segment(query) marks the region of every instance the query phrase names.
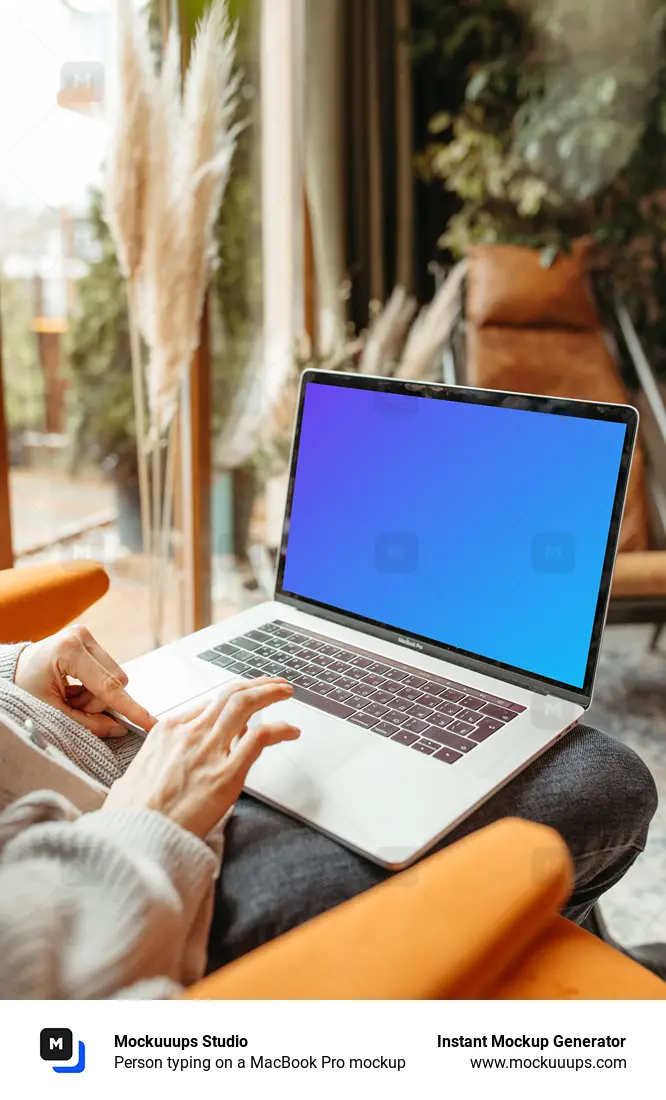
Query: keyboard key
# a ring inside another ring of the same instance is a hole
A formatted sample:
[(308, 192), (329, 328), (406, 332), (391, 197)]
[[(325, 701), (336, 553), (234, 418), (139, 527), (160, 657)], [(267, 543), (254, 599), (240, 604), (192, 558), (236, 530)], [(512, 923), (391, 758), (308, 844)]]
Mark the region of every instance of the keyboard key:
[(433, 755), (433, 759), (439, 760), (446, 763), (451, 764), (462, 758), (461, 754), (447, 747), (445, 747)]
[(464, 697), (461, 701), (462, 706), (477, 711), (483, 707), (485, 701), (482, 699), (472, 695)]
[(437, 696), (441, 696), (446, 689), (445, 685), (443, 683), (439, 683), (432, 681), (427, 681), (423, 688), (424, 692)]
[(350, 663), (356, 667), (368, 670), (373, 662), (369, 659), (361, 656), (354, 656)]
[(329, 663), (328, 668), (332, 671), (336, 672), (341, 675), (348, 672), (349, 667), (347, 663), (336, 659)]
[(230, 655), (232, 656), (243, 651), (237, 646), (229, 643), (225, 643), (218, 646), (214, 647), (218, 654), (226, 655)]
[(441, 702), (440, 698), (435, 695), (425, 693), (420, 696), (419, 705), (428, 707), (433, 709), (439, 706)]
[(369, 685), (375, 688), (380, 687), (383, 682), (383, 677), (376, 673), (368, 672), (363, 672), (359, 679), (359, 683), (363, 683), (365, 685)]
[(238, 675), (243, 674), (245, 666), (242, 662), (234, 661), (227, 665), (227, 670)]
[(377, 733), (385, 737), (392, 737), (394, 734), (399, 732), (399, 727), (395, 724), (384, 719), (381, 719), (373, 728), (373, 732)]
[(252, 666), (244, 665), (244, 669), (243, 676), (249, 679), (255, 679), (261, 677), (265, 675), (262, 669), (258, 667)]
[(303, 673), (297, 672), (290, 677), (290, 683), (300, 685), (307, 688), (314, 689), (318, 682), (316, 678)]
[(240, 637), (234, 640), (234, 645), (237, 647), (249, 652), (252, 652), (260, 648), (261, 643), (258, 641), (249, 639), (248, 637)]
[(376, 716), (361, 711), (353, 714), (349, 720), (352, 723), (365, 729), (371, 729), (375, 730), (380, 721)]
[(485, 714), (504, 723), (511, 721), (516, 715), (515, 713), (497, 705), (488, 703), (484, 705), (481, 713)]
[(233, 656), (217, 654), (215, 659), (212, 663), (217, 666), (225, 668), (234, 662), (234, 658)]
[(420, 703), (410, 704), (408, 711), (409, 715), (423, 719), (424, 718), (428, 718), (431, 712), (431, 708), (423, 706)]
[(426, 678), (414, 675), (408, 675), (404, 682), (405, 687), (418, 688), (423, 688), (427, 682)]
[(416, 718), (410, 718), (402, 723), (403, 729), (415, 734), (419, 734), (428, 728), (428, 723)]
[(382, 718), (387, 714), (389, 709), (384, 704), (373, 702), (371, 702), (364, 707), (364, 711), (378, 718)]
[(412, 702), (417, 702), (420, 698), (422, 693), (416, 688), (409, 686), (401, 686), (396, 693), (396, 698), (399, 697)]
[(470, 740), (480, 743), (484, 741), (494, 733), (500, 729), (504, 728), (504, 724), (495, 719), (488, 718), (481, 721), (469, 735)]
[(276, 622), (270, 622), (263, 625), (262, 628), (263, 631), (268, 633), (275, 634), (281, 629)]
[(453, 703), (448, 701), (439, 704), (436, 710), (446, 716), (454, 717), (460, 712), (461, 708), (459, 704)]
[(414, 750), (426, 755), (433, 755), (435, 749), (429, 746), (426, 742), (422, 741), (418, 741), (409, 746)]
[(371, 662), (367, 667), (367, 671), (375, 673), (384, 676), (389, 672), (389, 666), (378, 662)]
[(294, 688), (294, 698), (301, 702), (308, 704), (316, 708), (339, 718), (348, 718), (354, 713), (353, 709), (345, 704), (333, 700), (329, 700), (328, 696), (321, 696), (297, 684)]
[(300, 658), (308, 661), (317, 660), (318, 655), (314, 649), (308, 647), (301, 650), (299, 654)]
[(447, 728), (457, 734), (465, 735), (475, 728), (472, 724), (463, 721), (455, 720)]
[(324, 643), (316, 639), (311, 639), (309, 638), (307, 643), (309, 648), (314, 651), (318, 653), (323, 649)]
[(214, 663), (219, 656), (219, 654), (214, 650), (208, 650), (203, 652), (198, 655), (199, 658), (210, 663)]
[(324, 695), (330, 694), (334, 690), (335, 690), (333, 685), (324, 682), (318, 679), (311, 689), (313, 691), (317, 694)]
[(405, 745), (410, 745), (418, 740), (418, 736), (415, 734), (407, 732), (403, 730), (393, 735), (391, 739)]
[(465, 697), (466, 692), (451, 688), (447, 688), (442, 693), (440, 697), (452, 702), (458, 702)]
[(404, 721), (409, 720), (409, 715), (394, 709), (392, 709), (385, 716), (386, 720), (402, 725)]
[(395, 682), (401, 682), (405, 681), (408, 675), (407, 671), (402, 669), (388, 667), (385, 672), (386, 677)]
[(353, 698), (352, 693), (336, 687), (331, 691), (326, 694), (328, 699), (343, 703), (347, 702)]
[(338, 676), (335, 680), (335, 686), (347, 691), (358, 691), (361, 686), (357, 680), (348, 676)]
[(260, 643), (268, 641), (268, 635), (260, 628), (251, 631), (246, 634), (245, 638), (252, 640), (256, 640), (260, 642)]
[(394, 694), (377, 688), (370, 697), (372, 701), (380, 702), (390, 706), (394, 701)]
[(320, 647), (319, 653), (327, 656), (334, 657), (337, 652), (336, 647), (329, 644), (325, 644)]
[(429, 722), (433, 725), (444, 729), (448, 727), (452, 720), (452, 716), (439, 710), (431, 712)]
[(422, 737), (419, 744), (426, 746), (435, 751), (441, 748), (441, 743), (427, 738)]
[(338, 678), (335, 673), (331, 672), (327, 669), (320, 669), (318, 673), (318, 678), (322, 681), (334, 685)]
[(481, 715), (476, 711), (468, 709), (461, 709), (456, 717), (460, 720), (471, 723), (473, 726), (480, 719)]
[(430, 740), (436, 741), (463, 754), (470, 752), (477, 744), (466, 738), (458, 736), (450, 731), (435, 730), (431, 729), (426, 736)]

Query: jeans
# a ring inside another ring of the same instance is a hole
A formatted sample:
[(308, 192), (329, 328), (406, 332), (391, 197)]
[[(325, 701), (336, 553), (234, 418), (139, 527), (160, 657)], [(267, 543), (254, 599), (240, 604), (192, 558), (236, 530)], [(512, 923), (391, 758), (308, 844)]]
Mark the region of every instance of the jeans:
[[(649, 824), (657, 806), (657, 794), (652, 775), (641, 759), (630, 748), (590, 727), (579, 725), (449, 834), (433, 852), (498, 819), (513, 816), (553, 826), (565, 840), (575, 863), (575, 888), (563, 913), (572, 920), (581, 922), (599, 896), (620, 880), (645, 846)], [(243, 795), (227, 827), (224, 862), (218, 886), (209, 946), (209, 970), (215, 969), (267, 941), (376, 884), (392, 874), (305, 825)]]

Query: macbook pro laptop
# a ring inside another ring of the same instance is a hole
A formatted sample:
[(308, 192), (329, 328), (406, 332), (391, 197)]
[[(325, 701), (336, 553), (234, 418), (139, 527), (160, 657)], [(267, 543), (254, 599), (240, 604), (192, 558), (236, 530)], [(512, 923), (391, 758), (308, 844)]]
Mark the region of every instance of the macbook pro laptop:
[(249, 773), (245, 791), (382, 865), (396, 870), (411, 863), (576, 724), (590, 705), (638, 419), (630, 407), (307, 370), (302, 378), (292, 451), (287, 502), (273, 599), (129, 663), (129, 692), (158, 716), (235, 678), (280, 674), (294, 685), (294, 698), (271, 707), (255, 720), (282, 718), (301, 728), (300, 739), (267, 749)]

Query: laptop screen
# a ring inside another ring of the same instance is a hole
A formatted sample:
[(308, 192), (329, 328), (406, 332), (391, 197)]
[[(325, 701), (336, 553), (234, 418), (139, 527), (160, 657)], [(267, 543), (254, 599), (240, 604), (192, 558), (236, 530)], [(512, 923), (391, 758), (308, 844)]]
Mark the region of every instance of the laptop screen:
[(353, 386), (306, 382), (286, 546), (283, 555), (281, 592), (503, 665), (578, 689), (584, 685), (627, 425), (616, 421), (364, 389)]

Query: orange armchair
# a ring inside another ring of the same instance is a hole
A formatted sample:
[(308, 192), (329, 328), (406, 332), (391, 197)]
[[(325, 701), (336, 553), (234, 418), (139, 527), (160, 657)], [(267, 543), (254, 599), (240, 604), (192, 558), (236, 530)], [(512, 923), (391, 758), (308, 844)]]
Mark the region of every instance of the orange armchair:
[(57, 631), (76, 618), (105, 594), (109, 586), (109, 578), (102, 565), (94, 561), (73, 560), (61, 562), (17, 567), (0, 571), (0, 644), (30, 639), (37, 641)]
[[(183, 996), (187, 999), (434, 999), (457, 998), (530, 999), (666, 999), (666, 985), (636, 963), (558, 915), (573, 883), (571, 860), (563, 840), (553, 830), (521, 820), (504, 820), (472, 835), (363, 894), (254, 951), (191, 987)], [(102, 566), (94, 562), (79, 561), (0, 570), (0, 642), (42, 638), (67, 624), (108, 591), (109, 580)]]
[(573, 884), (571, 859), (563, 841), (553, 830), (520, 820), (507, 819), (485, 828), (363, 894), (254, 951), (191, 987), (183, 996), (192, 999), (666, 999), (666, 984), (636, 963), (559, 915)]

